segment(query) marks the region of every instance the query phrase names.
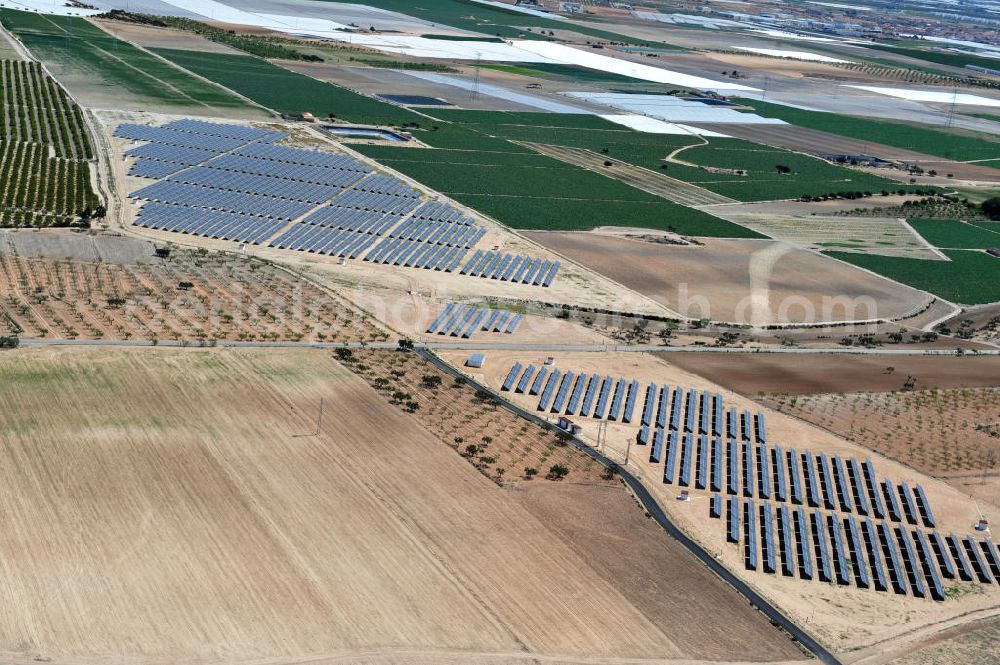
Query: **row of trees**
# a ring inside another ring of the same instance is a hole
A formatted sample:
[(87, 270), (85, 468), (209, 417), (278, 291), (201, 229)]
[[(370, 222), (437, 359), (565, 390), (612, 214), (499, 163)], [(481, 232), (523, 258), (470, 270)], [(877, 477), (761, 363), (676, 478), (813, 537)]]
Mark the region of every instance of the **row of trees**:
[(81, 110), (63, 90), (42, 69), (40, 64), (33, 62), (11, 61), (0, 61), (0, 78), (2, 82), (0, 124), (0, 137), (7, 141), (22, 141), (52, 146), (56, 156), (74, 159), (92, 159), (93, 147), (85, 129)]
[(87, 162), (50, 157), (46, 146), (32, 143), (6, 142), (0, 145), (0, 202), (5, 211), (16, 209), (39, 213), (72, 214), (83, 217), (100, 205), (91, 183), (89, 168)]

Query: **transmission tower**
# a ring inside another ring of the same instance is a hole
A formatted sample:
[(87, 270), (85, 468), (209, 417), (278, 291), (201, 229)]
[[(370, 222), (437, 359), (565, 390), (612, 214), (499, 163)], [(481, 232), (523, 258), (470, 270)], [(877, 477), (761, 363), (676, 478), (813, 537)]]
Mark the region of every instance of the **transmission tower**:
[(475, 100), (479, 98), (480, 78), (481, 60), (481, 53), (477, 51), (474, 73), (473, 84), (470, 93), (470, 99)]
[(954, 119), (957, 101), (957, 87), (953, 91), (953, 95), (951, 104), (949, 110), (948, 120), (946, 126), (951, 129)]

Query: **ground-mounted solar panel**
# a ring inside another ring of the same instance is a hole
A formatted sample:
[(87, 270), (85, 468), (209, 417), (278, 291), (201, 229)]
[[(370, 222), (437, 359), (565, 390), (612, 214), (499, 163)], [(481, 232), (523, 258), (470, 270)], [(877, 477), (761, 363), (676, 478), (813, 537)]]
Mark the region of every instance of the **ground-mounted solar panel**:
[(1000, 554), (997, 549), (992, 540), (988, 538), (979, 542), (985, 560), (996, 581), (1000, 583)]
[(432, 325), (427, 326), (427, 332), (432, 333), (437, 332), (437, 330), (441, 325), (455, 309), (455, 303), (449, 303), (444, 309), (431, 324)]
[(772, 574), (776, 572), (778, 559), (775, 546), (774, 529), (774, 518), (770, 502), (764, 501), (760, 507), (762, 532), (763, 554), (762, 559), (764, 572)]
[(499, 332), (505, 328), (511, 316), (512, 312), (503, 312), (497, 319), (494, 323), (492, 330), (494, 332)]
[(724, 445), (722, 439), (718, 436), (714, 436), (712, 442), (711, 488), (715, 492), (721, 492), (723, 486), (724, 466), (723, 461)]
[(489, 315), (483, 323), (481, 330), (487, 332), (491, 330), (497, 319), (501, 314), (500, 310), (491, 310)]
[(710, 518), (716, 519), (721, 518), (722, 510), (722, 497), (718, 493), (714, 493), (711, 497), (709, 514)]
[(650, 383), (646, 388), (644, 404), (641, 419), (641, 424), (647, 426), (652, 425), (653, 413), (655, 409), (657, 385), (654, 383)]
[(628, 384), (624, 378), (619, 378), (616, 385), (611, 404), (608, 416), (608, 420), (615, 421), (619, 420), (624, 400), (624, 396), (627, 389)]
[(756, 461), (758, 488), (758, 493), (762, 498), (771, 499), (771, 484), (770, 469), (771, 465), (766, 444), (759, 443), (755, 445), (756, 451)]
[(659, 393), (659, 398), (656, 416), (656, 426), (664, 430), (667, 426), (669, 408), (670, 396), (669, 386), (664, 385)]
[(476, 314), (479, 308), (469, 307), (462, 315), (456, 324), (450, 329), (449, 334), (452, 336), (459, 336), (464, 328), (466, 327)]
[(687, 400), (686, 405), (684, 430), (689, 433), (693, 433), (695, 430), (695, 419), (697, 407), (698, 392), (694, 390), (689, 390), (687, 393)]
[(684, 395), (684, 391), (679, 387), (675, 387), (672, 394), (670, 419), (669, 426), (672, 431), (679, 431), (683, 405)]
[(854, 574), (854, 579), (857, 586), (866, 589), (871, 587), (871, 581), (864, 557), (864, 546), (859, 526), (853, 515), (848, 515), (843, 523), (846, 532), (847, 550), (850, 556), (850, 569)]
[(765, 415), (761, 412), (759, 412), (754, 415), (754, 431), (756, 439), (758, 443), (766, 443)]
[(534, 374), (536, 368), (533, 364), (529, 364), (525, 369), (520, 378), (515, 388), (515, 392), (523, 394), (527, 391), (530, 382)]
[(794, 516), (796, 539), (796, 552), (799, 564), (798, 569), (800, 578), (809, 580), (813, 579), (814, 574), (812, 554), (810, 547), (810, 540), (808, 522), (805, 511), (801, 506), (794, 511)]
[(748, 440), (744, 440), (743, 445), (743, 468), (743, 492), (744, 496), (750, 497), (754, 496), (755, 483), (756, 477), (754, 466), (754, 453), (752, 443)]
[(729, 439), (727, 446), (728, 453), (727, 458), (728, 462), (727, 483), (727, 492), (730, 494), (738, 494), (740, 481), (738, 445), (735, 439)]
[(475, 332), (479, 330), (488, 313), (488, 310), (479, 308), (473, 317), (461, 334), (462, 338), (470, 338)]
[(712, 434), (715, 436), (721, 437), (723, 433), (723, 424), (724, 412), (723, 397), (720, 393), (716, 393), (713, 398), (713, 421)]
[(887, 566), (892, 587), (897, 594), (905, 594), (908, 588), (907, 575), (902, 563), (891, 528), (886, 522), (880, 522), (879, 527), (879, 539)]
[(707, 435), (701, 434), (698, 439), (698, 445), (696, 457), (696, 464), (695, 485), (696, 489), (706, 489), (707, 485), (707, 476), (709, 455)]
[(629, 386), (628, 393), (625, 400), (625, 405), (622, 414), (622, 423), (631, 423), (633, 419), (635, 404), (640, 387), (638, 380), (633, 380)]
[(899, 494), (902, 500), (902, 504), (907, 522), (913, 525), (918, 525), (918, 519), (915, 501), (912, 492), (905, 481), (898, 486)]
[(562, 373), (558, 369), (554, 369), (549, 375), (549, 377), (541, 394), (538, 406), (538, 411), (547, 411), (552, 401), (556, 387), (558, 384)]
[(744, 441), (752, 441), (752, 418), (750, 412), (747, 410), (742, 410), (741, 417), (742, 437)]
[[(664, 466), (663, 482), (669, 484), (674, 482), (674, 478), (679, 445), (676, 432), (670, 431), (666, 436), (666, 458)], [(663, 430), (656, 430), (659, 432), (663, 432)]]
[(877, 531), (874, 523), (869, 519), (865, 519), (861, 524), (862, 534), (875, 589), (879, 591), (888, 591), (888, 583), (882, 557), (882, 549), (879, 544)]
[(858, 462), (856, 458), (852, 457), (848, 459), (846, 464), (848, 481), (858, 513), (862, 515), (868, 515), (870, 511), (868, 496)]
[(817, 466), (824, 507), (829, 510), (834, 510), (836, 506), (834, 499), (835, 489), (833, 485), (832, 473), (830, 468), (829, 459), (825, 453), (819, 453), (817, 456)]
[(808, 505), (814, 508), (820, 506), (820, 489), (816, 471), (815, 461), (812, 452), (807, 450), (802, 453), (801, 465), (804, 472), (803, 477), (805, 481), (805, 486)]
[(727, 502), (727, 541), (731, 543), (738, 543), (740, 530), (740, 510), (738, 498), (732, 495)]
[(690, 486), (694, 442), (693, 435), (688, 433), (684, 433), (681, 440), (682, 444), (681, 449), (681, 462), (678, 483), (684, 486)]
[(520, 362), (515, 362), (505, 379), (501, 387), (502, 392), (511, 390), (523, 367)]
[(888, 518), (895, 522), (901, 521), (902, 516), (899, 504), (894, 487), (890, 480), (884, 479), (882, 486), (882, 492), (885, 499), (888, 512)]
[(601, 378), (595, 374), (591, 376), (585, 392), (579, 413), (580, 416), (585, 417), (589, 416), (599, 387), (601, 384)]
[(943, 601), (945, 597), (944, 589), (941, 581), (930, 545), (924, 533), (917, 529), (914, 533), (917, 549), (917, 555), (927, 587), (933, 599), (939, 601)]
[(531, 385), (529, 392), (530, 395), (537, 395), (542, 388), (545, 379), (549, 371), (545, 366), (539, 368), (537, 375)]
[(772, 472), (776, 499), (783, 502), (788, 500), (785, 464), (786, 458), (782, 449), (778, 446), (773, 446), (770, 450)]
[(604, 376), (597, 402), (592, 415), (594, 419), (599, 419), (604, 418), (607, 411), (608, 402), (614, 385), (614, 381), (610, 375)]
[(916, 553), (910, 534), (904, 526), (900, 526), (895, 529), (897, 540), (900, 546), (900, 551), (903, 564), (906, 570), (907, 578), (911, 586), (911, 590), (914, 596), (921, 598), (927, 597), (927, 589), (920, 571)]
[(757, 524), (757, 514), (756, 507), (752, 499), (748, 499), (744, 504), (744, 518), (745, 528), (744, 532), (745, 542), (745, 567), (750, 570), (757, 570), (759, 558), (758, 547)]
[[(642, 426), (637, 434), (636, 441), (638, 445), (648, 445), (650, 438), (650, 428), (647, 426)], [(659, 462), (659, 456), (658, 454), (654, 460), (655, 446), (650, 453), (650, 462), (653, 463)]]
[(542, 281), (542, 287), (546, 288), (550, 287), (556, 276), (560, 268), (560, 261), (556, 260), (550, 266), (547, 273)]
[(916, 503), (917, 510), (924, 525), (929, 528), (933, 528), (937, 525), (935, 519), (925, 492), (922, 486), (917, 484), (914, 489), (914, 496)]
[(791, 499), (793, 503), (800, 505), (804, 502), (804, 495), (798, 453), (794, 448), (785, 453), (788, 471), (789, 482), (791, 493)]
[(954, 560), (957, 574), (962, 581), (972, 581), (974, 572), (964, 551), (962, 542), (953, 532), (947, 538), (949, 552)]
[(699, 413), (699, 433), (706, 434), (709, 432), (710, 404), (711, 397), (707, 391), (701, 393), (701, 401)]
[[(650, 449), (649, 462), (655, 464), (659, 464), (663, 458), (664, 446), (665, 444), (663, 432), (662, 430), (652, 430), (652, 445)], [(647, 426), (643, 426), (640, 431), (644, 430), (648, 433), (651, 429)], [(667, 482), (666, 478), (663, 482)]]
[(780, 543), (780, 557), (782, 574), (787, 577), (791, 577), (795, 575), (796, 568), (792, 533), (793, 529), (791, 513), (787, 505), (783, 504), (777, 509), (776, 522), (778, 539)]
[(845, 512), (853, 512), (853, 498), (847, 480), (846, 471), (841, 458), (837, 454), (833, 458), (833, 463), (832, 468), (837, 498), (841, 508)]
[(988, 565), (974, 539), (970, 536), (966, 536), (964, 541), (965, 550), (969, 557), (969, 561), (979, 581), (983, 583), (990, 583), (991, 579), (989, 572)]
[(810, 516), (812, 530), (815, 547), (815, 552), (819, 570), (818, 575), (820, 580), (826, 582), (832, 581), (833, 577), (828, 543), (827, 540), (827, 531), (824, 522), (822, 513), (816, 508)]
[(845, 547), (841, 525), (839, 520), (836, 515), (827, 515), (827, 525), (829, 532), (832, 551), (832, 557), (837, 583), (843, 585), (849, 584), (850, 578), (845, 551)]
[(562, 412), (575, 378), (575, 374), (571, 371), (567, 370), (563, 376), (563, 380), (557, 392), (551, 408), (551, 413), (558, 413)]
[(930, 537), (931, 545), (938, 563), (941, 574), (946, 578), (953, 579), (956, 577), (956, 570), (951, 557), (948, 546), (943, 536), (938, 531), (932, 531)]
[(578, 377), (570, 395), (570, 396), (565, 413), (568, 415), (576, 415), (583, 393), (588, 377), (587, 373), (581, 373)]
[(728, 411), (727, 432), (729, 438), (736, 438), (739, 436), (738, 427), (738, 417), (737, 410), (731, 407)]

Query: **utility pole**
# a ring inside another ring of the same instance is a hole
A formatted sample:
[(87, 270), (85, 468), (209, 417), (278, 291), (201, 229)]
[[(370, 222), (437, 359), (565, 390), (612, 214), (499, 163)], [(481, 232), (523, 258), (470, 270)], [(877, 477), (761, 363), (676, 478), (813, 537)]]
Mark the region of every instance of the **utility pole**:
[(957, 101), (957, 96), (958, 92), (956, 87), (953, 91), (953, 95), (952, 102), (950, 106), (947, 124), (946, 127), (951, 128), (953, 124), (955, 113)]
[(316, 428), (315, 436), (319, 436), (321, 430), (324, 405), (324, 398), (321, 397), (320, 402)]
[(481, 52), (476, 51), (476, 60), (474, 72), (473, 85), (470, 91), (470, 99), (476, 100), (479, 96), (481, 60)]

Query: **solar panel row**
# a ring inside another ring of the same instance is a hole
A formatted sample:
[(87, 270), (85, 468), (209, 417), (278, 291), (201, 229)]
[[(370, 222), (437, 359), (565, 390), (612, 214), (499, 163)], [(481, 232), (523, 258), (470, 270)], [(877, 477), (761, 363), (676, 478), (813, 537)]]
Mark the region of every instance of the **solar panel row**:
[(561, 262), (521, 255), (513, 255), (491, 250), (485, 252), (478, 250), (461, 270), (460, 274), (537, 286), (549, 287), (559, 270)]
[(302, 223), (295, 223), (271, 241), (268, 246), (279, 248), (347, 258), (357, 258), (377, 241), (377, 236), (352, 230), (321, 226), (314, 226)]
[[(470, 338), (478, 331), (513, 333), (517, 328), (520, 322), (520, 315), (502, 311), (463, 305), (449, 304), (443, 312), (431, 323), (426, 332), (465, 338)], [(449, 319), (448, 315), (454, 312), (454, 316)]]
[(191, 208), (159, 203), (147, 203), (140, 211), (134, 224), (143, 227), (253, 244), (259, 244), (279, 230), (285, 223), (285, 221), (225, 212)]
[(397, 238), (382, 238), (363, 259), (378, 264), (429, 269), (447, 272), (453, 272), (468, 252), (465, 248), (423, 243)]
[(389, 236), (427, 243), (472, 248), (482, 237), (486, 233), (483, 228), (449, 222), (426, 220), (421, 220), (412, 217), (391, 232)]

